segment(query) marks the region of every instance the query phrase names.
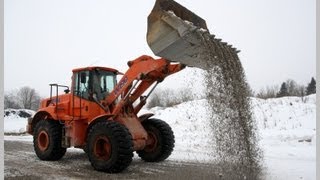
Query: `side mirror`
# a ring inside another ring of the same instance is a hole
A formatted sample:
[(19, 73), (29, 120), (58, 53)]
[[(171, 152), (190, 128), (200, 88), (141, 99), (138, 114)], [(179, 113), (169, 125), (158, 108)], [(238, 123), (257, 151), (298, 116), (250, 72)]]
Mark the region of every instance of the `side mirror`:
[(65, 89), (64, 91), (67, 95), (70, 91), (69, 89)]
[(82, 72), (80, 75), (80, 81), (82, 84), (86, 83), (86, 79), (87, 81), (86, 77), (87, 77), (86, 73)]

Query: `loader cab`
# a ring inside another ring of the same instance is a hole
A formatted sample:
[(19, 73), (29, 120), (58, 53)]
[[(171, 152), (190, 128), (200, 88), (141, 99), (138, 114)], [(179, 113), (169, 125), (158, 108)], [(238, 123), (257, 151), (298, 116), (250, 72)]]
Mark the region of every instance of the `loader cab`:
[(99, 101), (103, 100), (111, 92), (112, 92), (116, 84), (116, 76), (118, 72), (118, 71), (110, 68), (100, 67), (89, 67), (87, 68), (77, 69), (73, 71), (73, 89), (74, 95), (78, 96), (78, 97), (92, 101), (94, 101), (93, 97), (94, 98), (95, 98)]

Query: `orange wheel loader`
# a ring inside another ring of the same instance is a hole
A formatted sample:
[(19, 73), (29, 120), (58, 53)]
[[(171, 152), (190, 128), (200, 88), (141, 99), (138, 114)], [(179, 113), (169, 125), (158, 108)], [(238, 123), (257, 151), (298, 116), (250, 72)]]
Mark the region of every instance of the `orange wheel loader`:
[[(169, 125), (164, 121), (152, 118), (153, 114), (145, 114), (138, 117), (137, 115), (156, 86), (168, 76), (180, 71), (186, 66), (190, 66), (205, 69), (205, 58), (209, 48), (205, 45), (210, 43), (223, 53), (236, 52), (234, 48), (221, 43), (213, 43), (212, 35), (210, 35), (204, 20), (199, 17), (184, 7), (172, 0), (157, 0), (153, 9), (148, 18), (148, 26), (147, 41), (152, 51), (161, 58), (157, 59), (144, 55), (134, 60), (128, 62), (129, 70), (124, 74), (112, 68), (102, 67), (89, 67), (74, 69), (73, 71), (71, 87), (55, 84), (50, 84), (50, 97), (41, 101), (40, 108), (33, 117), (28, 119), (27, 132), (33, 136), (34, 149), (37, 156), (42, 160), (52, 161), (62, 159), (68, 147), (82, 148), (87, 154), (92, 166), (95, 170), (113, 173), (121, 172), (131, 164), (134, 150), (144, 161), (153, 162), (162, 161), (169, 157), (174, 147), (174, 135)], [(65, 88), (65, 93), (59, 95), (59, 88)], [(209, 42), (204, 41), (202, 37), (210, 37)], [(123, 75), (118, 83), (117, 75)]]

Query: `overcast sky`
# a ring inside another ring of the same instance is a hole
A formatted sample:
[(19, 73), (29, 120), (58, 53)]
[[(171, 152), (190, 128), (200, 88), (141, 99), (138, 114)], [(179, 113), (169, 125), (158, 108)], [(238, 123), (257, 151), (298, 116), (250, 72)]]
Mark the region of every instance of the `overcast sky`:
[[(146, 42), (147, 18), (154, 4), (154, 0), (117, 0), (111, 1), (103, 0), (5, 0), (4, 13), (4, 90), (9, 91), (26, 85), (35, 88), (43, 96), (49, 96), (49, 83), (56, 83), (70, 85), (71, 79), (71, 70), (78, 67), (96, 65), (112, 67), (123, 71), (127, 69), (127, 61), (134, 59), (142, 54), (153, 55)], [(247, 76), (250, 86), (256, 91), (267, 85), (279, 84), (289, 78), (293, 79), (300, 83), (307, 84), (316, 73), (316, 11), (315, 0), (200, 0), (176, 0), (206, 20), (210, 32), (241, 50), (239, 55)]]

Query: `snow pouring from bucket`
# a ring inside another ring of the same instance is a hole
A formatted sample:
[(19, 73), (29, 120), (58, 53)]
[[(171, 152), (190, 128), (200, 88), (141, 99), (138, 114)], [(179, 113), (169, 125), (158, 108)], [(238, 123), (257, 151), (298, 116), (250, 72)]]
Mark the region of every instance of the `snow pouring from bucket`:
[(225, 43), (221, 43), (219, 39), (215, 39), (213, 35), (211, 35), (207, 32), (202, 32), (202, 40), (206, 45), (208, 50), (207, 55), (205, 80), (206, 84), (206, 94), (209, 104), (208, 110), (210, 119), (210, 125), (213, 131), (213, 138), (216, 144), (214, 155), (217, 156), (217, 166), (222, 174), (227, 174), (228, 178), (237, 179), (261, 179), (261, 173), (262, 152), (258, 145), (258, 139), (256, 123), (252, 117), (249, 95), (249, 86), (246, 81), (245, 74), (235, 49)]

